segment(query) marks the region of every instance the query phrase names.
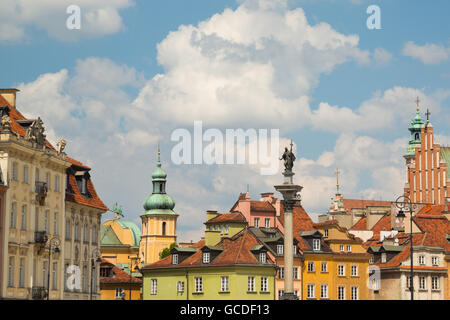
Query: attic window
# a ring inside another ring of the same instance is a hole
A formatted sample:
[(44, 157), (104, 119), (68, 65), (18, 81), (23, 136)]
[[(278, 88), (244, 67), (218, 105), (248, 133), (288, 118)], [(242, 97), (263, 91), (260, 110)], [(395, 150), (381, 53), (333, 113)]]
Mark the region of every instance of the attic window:
[(277, 254), (279, 255), (283, 255), (284, 253), (284, 245), (280, 244), (281, 245), (277, 245)]
[(259, 259), (260, 263), (266, 263), (267, 261), (267, 256), (265, 252), (261, 252), (259, 255)]
[(382, 253), (381, 256), (381, 263), (386, 263), (387, 258), (386, 253)]
[(320, 251), (320, 239), (313, 239), (313, 251)]
[(178, 263), (178, 254), (173, 254), (172, 257), (172, 264), (177, 265)]
[(210, 252), (204, 252), (203, 255), (203, 263), (210, 263)]

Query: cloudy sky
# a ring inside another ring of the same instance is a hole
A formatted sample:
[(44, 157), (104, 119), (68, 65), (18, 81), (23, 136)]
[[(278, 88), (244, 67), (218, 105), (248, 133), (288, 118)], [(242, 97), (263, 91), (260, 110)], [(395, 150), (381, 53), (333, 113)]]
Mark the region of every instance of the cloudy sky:
[[(273, 191), (273, 185), (282, 182), (282, 175), (261, 175), (258, 164), (211, 165), (201, 164), (174, 164), (170, 154), (178, 142), (171, 141), (172, 132), (184, 128), (193, 133), (194, 121), (201, 121), (204, 129), (216, 129), (224, 134), (227, 129), (280, 129), (280, 151), (292, 138), (297, 156), (295, 181), (303, 186), (303, 205), (312, 216), (326, 211), (335, 190), (335, 169), (341, 169), (341, 190), (347, 198), (392, 200), (401, 193), (404, 182), (404, 153), (408, 139), (408, 124), (415, 112), (415, 99), (419, 95), (422, 111), (429, 109), (439, 142), (450, 145), (450, 46), (448, 14), (450, 3), (446, 0), (427, 1), (305, 0), (171, 0), (167, 1), (127, 0), (16, 0), (2, 0), (0, 4), (0, 88), (19, 88), (18, 107), (27, 117), (42, 117), (51, 143), (63, 136), (68, 142), (66, 153), (91, 167), (97, 191), (107, 205), (122, 204), (127, 218), (138, 223), (143, 201), (151, 191), (151, 174), (155, 167), (158, 141), (161, 146), (163, 167), (168, 174), (167, 191), (175, 200), (179, 216), (178, 231), (181, 242), (200, 239), (207, 208), (227, 212), (248, 185), (252, 198), (258, 199), (260, 193)], [(81, 28), (73, 30), (66, 28), (69, 5), (78, 5), (81, 15)], [(381, 11), (381, 29), (369, 29), (367, 7), (376, 3)], [(113, 217), (107, 212), (105, 219)]]

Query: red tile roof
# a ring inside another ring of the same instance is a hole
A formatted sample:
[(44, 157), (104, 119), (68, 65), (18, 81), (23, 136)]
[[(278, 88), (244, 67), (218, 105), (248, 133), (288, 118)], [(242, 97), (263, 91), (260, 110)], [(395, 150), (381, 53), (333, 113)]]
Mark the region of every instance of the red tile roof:
[[(208, 264), (202, 264), (202, 252), (200, 249), (177, 265), (172, 265), (172, 261), (171, 256), (165, 258), (147, 266), (143, 267), (143, 270), (165, 268), (179, 268), (192, 267), (227, 266), (247, 264), (256, 265), (261, 265), (250, 250), (254, 246), (263, 244), (247, 229), (243, 229), (242, 231), (230, 238), (225, 238), (215, 246), (223, 249), (223, 251), (214, 259)], [(269, 263), (273, 263), (269, 257), (268, 258)]]
[(236, 212), (221, 214), (205, 222), (206, 223), (229, 222), (246, 222), (246, 220), (244, 216), (241, 212), (237, 212), (236, 210)]
[(351, 230), (360, 231), (367, 230), (367, 217), (365, 216), (361, 218), (357, 221), (357, 223), (353, 225), (350, 229)]
[(342, 199), (342, 201), (345, 209), (349, 214), (352, 209), (361, 209), (366, 208), (370, 206), (383, 207), (388, 207), (392, 206), (390, 201), (372, 200), (352, 199), (344, 199), (346, 198)]
[(105, 266), (110, 267), (112, 267), (113, 271), (113, 276), (111, 277), (101, 277), (99, 278), (100, 282), (100, 284), (108, 284), (119, 283), (123, 284), (128, 283), (141, 284), (142, 280), (138, 278), (131, 276), (127, 273), (107, 260), (101, 258), (102, 262), (101, 267)]
[[(386, 263), (382, 264), (381, 262), (377, 265), (381, 268), (389, 268), (396, 267), (400, 266), (401, 263), (409, 258), (410, 254), (410, 248), (409, 244), (407, 245), (406, 245), (402, 252), (401, 252), (394, 257)], [(417, 234), (413, 234), (413, 246), (417, 246), (422, 244), (425, 236), (425, 234), (421, 233), (415, 233)], [(409, 236), (407, 236), (404, 242), (408, 241)], [(399, 245), (403, 245), (406, 243), (401, 243), (403, 244), (399, 244)]]
[(423, 245), (433, 247), (442, 247), (445, 252), (450, 252), (450, 244), (447, 239), (447, 235), (450, 234), (450, 222), (442, 213), (445, 209), (444, 205), (439, 206), (426, 206), (413, 218), (415, 223), (422, 231), (426, 233)]
[(82, 195), (79, 189), (74, 175), (68, 173), (68, 183), (73, 193), (66, 193), (66, 200), (91, 207), (106, 211), (108, 208), (97, 195), (96, 191), (91, 179), (87, 179), (87, 190), (90, 196), (91, 197), (86, 197)]
[(250, 207), (251, 211), (264, 212), (276, 212), (276, 210), (272, 204), (267, 201), (259, 201), (254, 200), (250, 201)]

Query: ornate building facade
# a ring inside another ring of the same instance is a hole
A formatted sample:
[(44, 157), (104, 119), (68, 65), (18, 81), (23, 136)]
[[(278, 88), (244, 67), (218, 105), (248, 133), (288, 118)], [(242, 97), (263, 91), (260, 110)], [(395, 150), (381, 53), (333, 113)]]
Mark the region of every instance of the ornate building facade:
[[(82, 269), (81, 277), (90, 277), (91, 261), (83, 256), (92, 257), (92, 250), (99, 247), (98, 243), (100, 220), (100, 215), (108, 209), (100, 200), (89, 177), (89, 168), (64, 154), (65, 141), (60, 138), (55, 149), (46, 139), (45, 130), (42, 119), (26, 119), (16, 108), (16, 97), (17, 89), (0, 89), (0, 115), (1, 119), (0, 146), (1, 191), (4, 191), (0, 207), (0, 241), (1, 249), (0, 298), (9, 299), (45, 299), (84, 298), (78, 294), (83, 288), (75, 287), (76, 295), (66, 296), (66, 281), (64, 265), (71, 264), (81, 268), (81, 261), (86, 261), (86, 268)], [(67, 237), (75, 233), (78, 238)], [(98, 276), (95, 282), (98, 288)], [(81, 239), (81, 232), (86, 232)], [(89, 288), (85, 287), (84, 291), (88, 292)]]

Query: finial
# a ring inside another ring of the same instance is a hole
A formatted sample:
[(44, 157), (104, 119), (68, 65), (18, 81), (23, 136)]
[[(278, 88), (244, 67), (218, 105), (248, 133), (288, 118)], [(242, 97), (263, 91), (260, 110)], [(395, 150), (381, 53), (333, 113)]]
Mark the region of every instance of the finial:
[(158, 167), (161, 167), (160, 156), (160, 145), (158, 141), (158, 159), (157, 163)]
[(427, 117), (427, 123), (429, 123), (430, 122), (429, 117), (431, 114), (431, 113), (427, 107), (427, 112), (425, 114)]
[(419, 112), (419, 105), (420, 101), (418, 95), (415, 101), (417, 106), (417, 110), (416, 108), (417, 112)]
[(339, 174), (341, 173), (339, 169), (337, 168), (335, 172), (336, 176), (336, 180), (337, 194), (339, 194)]

